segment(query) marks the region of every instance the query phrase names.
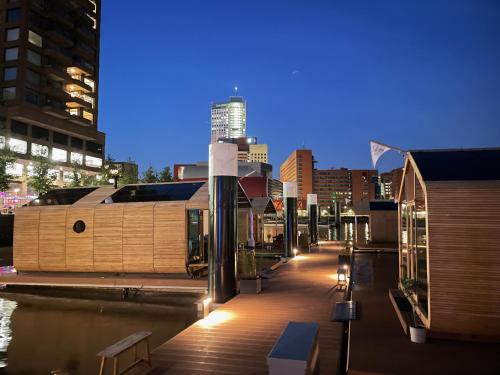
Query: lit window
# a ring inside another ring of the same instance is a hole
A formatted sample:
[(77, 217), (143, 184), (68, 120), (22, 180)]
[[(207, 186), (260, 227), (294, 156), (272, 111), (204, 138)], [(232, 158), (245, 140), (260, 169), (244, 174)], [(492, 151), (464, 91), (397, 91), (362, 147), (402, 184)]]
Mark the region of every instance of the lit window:
[(29, 29), (28, 36), (28, 41), (33, 44), (41, 48), (42, 46), (42, 37), (38, 34), (30, 30)]
[(17, 47), (12, 47), (14, 48), (6, 48), (4, 53), (4, 57), (5, 61), (13, 61), (18, 59), (18, 51), (19, 51)]
[(71, 152), (71, 163), (75, 163), (81, 165), (83, 164), (83, 154), (74, 152)]
[(15, 41), (19, 39), (20, 31), (20, 30), (21, 29), (17, 28), (6, 29), (6, 41)]
[(88, 120), (93, 123), (93, 113), (85, 110), (83, 110), (83, 118), (87, 119)]
[(36, 156), (48, 157), (49, 150), (48, 146), (43, 145), (35, 143), (32, 143), (31, 146), (31, 155)]
[(16, 177), (21, 177), (23, 173), (23, 164), (17, 163), (11, 163), (13, 164), (9, 164), (6, 168), (6, 173), (9, 175)]
[(27, 51), (27, 61), (35, 65), (40, 66), (41, 64), (41, 55), (29, 49)]
[(62, 149), (56, 148), (52, 148), (52, 160), (58, 162), (66, 162), (67, 160), (67, 151)]
[(90, 156), (87, 155), (85, 158), (85, 162), (86, 166), (90, 167), (94, 167), (98, 168), (102, 166), (102, 160), (103, 159)]
[(10, 138), (9, 143), (9, 147), (11, 151), (22, 154), (26, 154), (27, 152), (27, 143), (26, 141), (13, 138)]

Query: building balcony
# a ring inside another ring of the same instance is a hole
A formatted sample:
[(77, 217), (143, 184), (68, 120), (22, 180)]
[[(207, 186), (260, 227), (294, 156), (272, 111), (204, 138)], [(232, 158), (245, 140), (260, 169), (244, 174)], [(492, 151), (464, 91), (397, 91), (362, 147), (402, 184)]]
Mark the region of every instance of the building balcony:
[(95, 58), (95, 52), (92, 48), (88, 47), (87, 46), (80, 43), (78, 43), (74, 46), (73, 51), (74, 53), (83, 57), (86, 59), (90, 60), (94, 60)]
[(90, 28), (94, 28), (94, 20), (90, 17), (95, 17), (95, 14), (92, 12), (90, 12), (81, 8), (79, 8), (76, 12), (79, 22)]
[(66, 106), (69, 108), (84, 108), (92, 111), (94, 100), (93, 98), (87, 95), (80, 92), (67, 92), (67, 93), (69, 97), (66, 102)]
[(85, 109), (79, 108), (69, 108), (67, 111), (69, 115), (69, 121), (70, 121), (76, 124), (84, 126), (89, 126), (93, 125), (94, 121), (93, 120), (93, 116), (92, 112), (84, 110)]
[(55, 43), (63, 47), (67, 48), (72, 47), (74, 43), (73, 42), (71, 33), (67, 31), (60, 28), (51, 28), (47, 33), (48, 37)]
[(57, 10), (52, 10), (48, 12), (48, 16), (54, 20), (58, 21), (60, 23), (69, 28), (73, 28), (74, 26), (74, 22), (72, 17), (65, 13), (61, 11)]
[(42, 107), (42, 111), (47, 114), (63, 119), (68, 119), (69, 115), (64, 104), (55, 100), (47, 99), (47, 103)]
[(72, 76), (67, 85), (66, 88), (67, 91), (79, 91), (85, 93), (91, 93), (93, 92), (93, 88), (85, 83), (76, 76)]
[(44, 54), (50, 58), (63, 65), (67, 66), (72, 65), (73, 61), (71, 53), (61, 48), (53, 46), (47, 46), (44, 50)]
[(91, 29), (85, 26), (81, 25), (79, 25), (75, 30), (78, 36), (82, 38), (84, 40), (92, 45), (92, 46), (95, 45), (96, 39), (96, 33)]
[(49, 78), (56, 81), (61, 82), (67, 81), (71, 80), (71, 76), (67, 73), (66, 69), (60, 65), (56, 64), (50, 64), (44, 66), (44, 69), (48, 77)]
[(66, 102), (70, 97), (66, 91), (64, 89), (63, 85), (54, 85), (49, 84), (44, 86), (43, 91), (46, 94), (51, 97), (53, 97), (61, 101), (62, 102)]
[(94, 13), (95, 9), (95, 6), (91, 1), (87, 0), (80, 0), (78, 1), (81, 6), (92, 13)]

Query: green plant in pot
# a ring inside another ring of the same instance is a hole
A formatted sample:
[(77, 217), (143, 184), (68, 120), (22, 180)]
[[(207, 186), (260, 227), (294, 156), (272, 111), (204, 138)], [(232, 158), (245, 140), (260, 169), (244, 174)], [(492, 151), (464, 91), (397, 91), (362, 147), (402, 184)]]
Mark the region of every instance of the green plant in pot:
[(417, 303), (415, 296), (423, 287), (422, 283), (415, 279), (404, 277), (400, 279), (400, 284), (403, 291), (406, 296), (412, 307), (412, 316), (413, 320), (410, 326), (410, 337), (412, 342), (417, 343), (425, 343), (426, 339), (426, 332), (425, 327), (418, 324), (417, 319), (416, 309)]
[(238, 254), (239, 273), (240, 285), (240, 293), (246, 294), (249, 293), (260, 293), (261, 289), (261, 280), (257, 273), (257, 262), (255, 254), (255, 251), (241, 250)]

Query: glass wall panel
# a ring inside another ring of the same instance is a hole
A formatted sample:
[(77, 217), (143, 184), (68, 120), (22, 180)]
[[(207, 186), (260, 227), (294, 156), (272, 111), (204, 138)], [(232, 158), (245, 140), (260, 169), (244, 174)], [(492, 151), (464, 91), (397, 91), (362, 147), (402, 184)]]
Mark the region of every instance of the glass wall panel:
[(403, 186), (402, 196), (402, 200), (400, 206), (400, 211), (401, 216), (400, 218), (401, 222), (400, 223), (400, 256), (401, 260), (400, 269), (401, 277), (407, 277), (408, 273), (408, 210), (405, 192), (406, 190), (406, 186)]
[(203, 240), (203, 214), (201, 210), (195, 209), (188, 210), (188, 264), (195, 264), (204, 263)]
[(428, 293), (427, 286), (427, 233), (426, 228), (427, 214), (424, 193), (420, 181), (416, 178), (415, 185), (415, 212), (416, 212), (413, 225), (414, 229), (414, 239), (416, 251), (417, 263), (416, 278), (422, 286), (417, 296), (419, 305), (426, 316), (428, 309), (428, 302), (427, 297)]

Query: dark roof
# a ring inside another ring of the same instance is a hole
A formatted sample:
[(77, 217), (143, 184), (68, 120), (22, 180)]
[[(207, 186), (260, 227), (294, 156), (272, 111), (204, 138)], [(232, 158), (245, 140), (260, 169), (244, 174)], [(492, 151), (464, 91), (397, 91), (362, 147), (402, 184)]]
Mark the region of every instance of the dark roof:
[(500, 180), (500, 148), (493, 148), (489, 149), (471, 149), (449, 150), (421, 150), (409, 151), (415, 162), (422, 176), (425, 181), (446, 181), (455, 180), (459, 181), (474, 180)]
[(71, 205), (81, 199), (85, 196), (97, 189), (97, 187), (83, 187), (79, 188), (69, 188), (55, 189), (41, 195), (36, 199), (28, 203), (29, 206), (36, 206), (59, 205)]
[(193, 182), (191, 183), (162, 183), (138, 185), (127, 185), (114, 193), (110, 198), (102, 202), (103, 203), (141, 202), (164, 201), (188, 201), (205, 182)]
[(380, 201), (370, 201), (369, 203), (370, 211), (397, 211), (398, 207), (397, 203), (393, 201), (382, 200)]

